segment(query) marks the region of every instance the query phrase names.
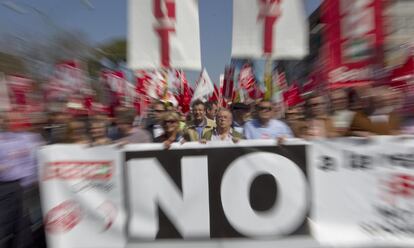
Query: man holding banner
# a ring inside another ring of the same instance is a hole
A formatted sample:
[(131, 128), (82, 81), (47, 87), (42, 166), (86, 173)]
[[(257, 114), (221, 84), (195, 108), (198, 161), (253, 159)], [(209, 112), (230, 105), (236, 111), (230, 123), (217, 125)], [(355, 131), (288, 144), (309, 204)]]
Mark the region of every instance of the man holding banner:
[(290, 138), (294, 136), (291, 130), (286, 124), (279, 120), (272, 119), (272, 104), (268, 101), (260, 101), (256, 106), (256, 118), (246, 123), (244, 129), (244, 134), (247, 139), (267, 139)]

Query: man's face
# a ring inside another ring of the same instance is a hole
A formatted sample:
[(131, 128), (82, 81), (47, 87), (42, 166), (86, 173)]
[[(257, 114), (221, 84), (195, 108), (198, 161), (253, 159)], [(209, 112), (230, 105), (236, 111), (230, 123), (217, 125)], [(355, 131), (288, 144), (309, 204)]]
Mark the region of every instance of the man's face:
[(204, 120), (205, 116), (205, 109), (204, 105), (200, 104), (199, 105), (195, 105), (193, 111), (193, 116), (194, 120), (200, 121)]
[(206, 112), (207, 118), (214, 120), (216, 118), (218, 107), (216, 104), (213, 104), (211, 108), (212, 109), (207, 110), (207, 114)]
[(162, 115), (165, 111), (165, 108), (163, 104), (155, 104), (153, 108), (153, 116), (156, 121), (160, 121)]
[(250, 116), (250, 111), (247, 109), (237, 109), (233, 111), (233, 113), (234, 119), (238, 121), (239, 122), (241, 122), (237, 124), (243, 125), (249, 118)]
[(224, 129), (230, 128), (232, 123), (232, 114), (227, 111), (219, 111), (216, 117), (216, 121), (217, 127)]
[(271, 119), (273, 113), (272, 112), (272, 106), (270, 102), (260, 102), (257, 106), (257, 111), (259, 120), (263, 121), (267, 121)]

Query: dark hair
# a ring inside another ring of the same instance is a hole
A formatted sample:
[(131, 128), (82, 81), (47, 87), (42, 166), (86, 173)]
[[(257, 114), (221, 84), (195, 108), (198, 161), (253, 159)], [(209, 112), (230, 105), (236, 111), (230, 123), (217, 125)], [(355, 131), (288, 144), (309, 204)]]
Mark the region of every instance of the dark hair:
[(206, 106), (206, 104), (200, 100), (196, 100), (192, 103), (191, 108), (193, 109), (196, 107), (194, 106), (203, 105), (205, 108)]
[(154, 108), (156, 104), (157, 105), (162, 105), (165, 111), (166, 107), (166, 104), (163, 102), (159, 100), (156, 100), (152, 102), (151, 107)]
[(270, 103), (271, 105), (271, 101), (263, 99), (262, 99), (258, 101), (257, 102), (255, 106), (256, 110), (260, 104), (265, 102), (266, 103)]
[(214, 105), (218, 105), (217, 101), (210, 101), (205, 104), (206, 110), (211, 110), (212, 109)]

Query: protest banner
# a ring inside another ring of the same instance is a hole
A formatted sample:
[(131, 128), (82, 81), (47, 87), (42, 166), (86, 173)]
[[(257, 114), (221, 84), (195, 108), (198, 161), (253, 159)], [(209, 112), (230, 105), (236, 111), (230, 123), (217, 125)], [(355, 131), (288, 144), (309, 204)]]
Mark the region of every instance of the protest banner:
[(109, 147), (88, 148), (81, 145), (56, 145), (43, 147), (39, 152), (39, 177), (42, 200), (42, 210), (44, 214), (44, 224), (47, 237), (48, 247), (54, 247), (58, 248), (65, 247), (100, 247), (117, 248), (125, 247), (126, 242), (124, 235), (125, 212), (123, 206), (122, 169), (119, 150)]
[(312, 232), (317, 240), (324, 245), (329, 245), (352, 247), (388, 247), (403, 246), (412, 247), (414, 243), (414, 207), (414, 157), (413, 153), (414, 143), (413, 137), (407, 139), (395, 136), (366, 139), (355, 138), (335, 141), (323, 140), (313, 142), (310, 157), (312, 188), (313, 209), (312, 214)]
[(199, 25), (198, 0), (189, 0), (185, 1), (179, 0), (129, 0), (128, 15), (128, 66), (133, 69), (148, 69), (171, 68), (194, 70), (201, 70), (201, 64)]
[(266, 55), (273, 59), (301, 58), (307, 55), (308, 51), (308, 32), (307, 20), (302, 1), (300, 0), (260, 0), (258, 1), (246, 0), (233, 1), (233, 28), (232, 51), (232, 58), (262, 58)]
[(384, 38), (385, 38), (383, 6), (385, 2), (381, 0), (358, 1), (340, 0), (332, 0), (328, 1), (324, 1), (321, 7), (322, 13), (322, 20), (326, 26), (323, 32), (327, 42), (326, 46), (327, 66), (326, 74), (330, 88), (349, 87), (370, 84), (377, 80), (377, 68), (382, 66)]
[(413, 233), (414, 161), (412, 153), (414, 142), (411, 138), (390, 136), (364, 139), (317, 140), (310, 143), (290, 139), (283, 146), (277, 146), (275, 141), (241, 141), (236, 144), (222, 142), (173, 144), (170, 150), (164, 150), (163, 144), (140, 144), (127, 146), (123, 149), (111, 147), (88, 147), (80, 145), (58, 145), (46, 147), (40, 151), (40, 174), (43, 209), (48, 243), (53, 247), (167, 247), (290, 247), (333, 247), (400, 246), (413, 247)]
[(171, 150), (165, 151), (161, 144), (132, 145), (120, 151), (110, 147), (89, 148), (79, 145), (57, 145), (44, 148), (40, 153), (40, 165), (41, 189), (48, 243), (54, 247), (134, 247), (133, 245), (157, 247), (168, 246), (164, 241), (171, 240), (170, 246), (194, 244), (196, 239), (209, 247), (217, 247), (237, 241), (240, 248), (257, 242), (262, 244), (284, 242), (289, 238), (301, 244), (311, 242), (308, 225), (308, 214), (310, 210), (309, 188), (306, 169), (306, 146), (301, 144), (277, 148), (275, 141), (261, 142), (243, 142), (236, 146), (229, 144), (212, 143), (207, 146), (199, 144), (189, 143), (182, 145), (174, 144)]

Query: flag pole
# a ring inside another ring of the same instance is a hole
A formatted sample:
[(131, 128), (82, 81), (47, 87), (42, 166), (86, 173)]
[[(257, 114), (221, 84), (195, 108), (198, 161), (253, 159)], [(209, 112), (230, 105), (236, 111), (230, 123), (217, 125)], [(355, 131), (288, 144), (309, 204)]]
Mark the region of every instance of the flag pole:
[(264, 99), (270, 101), (272, 98), (273, 93), (272, 80), (272, 66), (273, 62), (271, 58), (271, 54), (267, 54), (269, 53), (265, 54), (265, 62), (264, 79), (266, 92), (265, 93)]

